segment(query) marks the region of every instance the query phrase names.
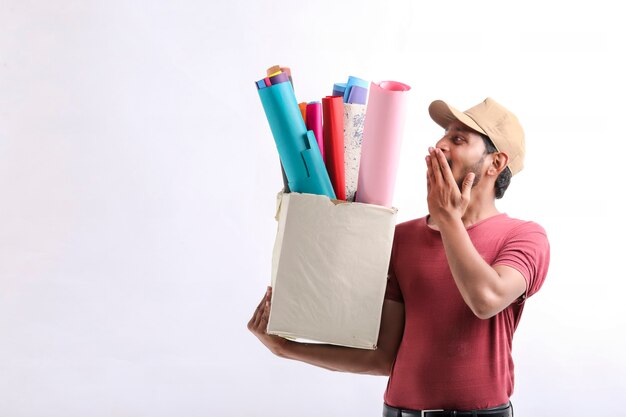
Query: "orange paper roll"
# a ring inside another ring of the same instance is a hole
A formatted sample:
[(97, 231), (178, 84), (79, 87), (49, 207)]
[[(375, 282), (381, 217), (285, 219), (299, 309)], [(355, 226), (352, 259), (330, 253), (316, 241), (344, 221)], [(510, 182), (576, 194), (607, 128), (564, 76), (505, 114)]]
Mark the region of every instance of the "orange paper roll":
[(343, 99), (341, 96), (329, 96), (322, 98), (323, 118), (323, 134), (324, 144), (325, 164), (332, 184), (338, 200), (346, 200), (345, 187), (344, 145), (344, 125), (343, 120), (344, 116)]
[(302, 115), (302, 117), (306, 125), (306, 119), (307, 121), (306, 114), (307, 103), (303, 102), (298, 104), (299, 106), (300, 111)]

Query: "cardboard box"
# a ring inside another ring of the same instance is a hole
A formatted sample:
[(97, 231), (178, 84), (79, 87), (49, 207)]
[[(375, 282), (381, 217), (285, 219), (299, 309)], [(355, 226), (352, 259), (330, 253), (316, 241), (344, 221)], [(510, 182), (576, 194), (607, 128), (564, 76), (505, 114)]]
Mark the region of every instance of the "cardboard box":
[(268, 333), (296, 340), (302, 340), (368, 349), (376, 349), (396, 219), (397, 209), (359, 203), (350, 203), (331, 200), (327, 196), (293, 193), (286, 194), (280, 193), (278, 197), (277, 210), (278, 230), (274, 248), (272, 271), (272, 305), (268, 326)]

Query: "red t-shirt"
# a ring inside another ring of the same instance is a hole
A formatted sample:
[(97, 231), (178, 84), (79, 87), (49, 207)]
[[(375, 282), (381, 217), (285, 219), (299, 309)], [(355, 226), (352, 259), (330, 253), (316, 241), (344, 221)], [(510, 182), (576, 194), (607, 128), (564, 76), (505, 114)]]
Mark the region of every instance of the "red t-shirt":
[(514, 368), (511, 353), (513, 334), (520, 320), (525, 300), (539, 290), (544, 281), (549, 266), (549, 244), (544, 229), (538, 224), (510, 218), (505, 214), (499, 214), (470, 226), (467, 231), (476, 249), (490, 265), (502, 264), (515, 268), (524, 276), (527, 286), (525, 295), (495, 316), (485, 321), (477, 318), (463, 300), (450, 271), (440, 233), (427, 226), (425, 217), (396, 225), (386, 298), (404, 303), (406, 316), (404, 333), (390, 377), (385, 395), (385, 402), (390, 406), (409, 409), (445, 409), (468, 410), (492, 407), (506, 403), (513, 392)]

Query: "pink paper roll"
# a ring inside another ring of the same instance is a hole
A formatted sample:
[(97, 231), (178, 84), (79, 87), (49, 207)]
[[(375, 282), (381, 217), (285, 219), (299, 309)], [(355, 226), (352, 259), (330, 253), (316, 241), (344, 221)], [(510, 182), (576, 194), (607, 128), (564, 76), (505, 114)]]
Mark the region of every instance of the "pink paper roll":
[(323, 138), (322, 109), (322, 104), (319, 102), (311, 102), (306, 105), (306, 117), (305, 121), (307, 129), (313, 131), (321, 153), (323, 160), (325, 161), (324, 143)]
[(406, 112), (407, 94), (411, 87), (403, 83), (392, 81), (385, 81), (378, 83), (371, 83), (364, 127), (356, 197), (356, 201), (371, 204), (392, 207), (397, 170), (400, 154)]

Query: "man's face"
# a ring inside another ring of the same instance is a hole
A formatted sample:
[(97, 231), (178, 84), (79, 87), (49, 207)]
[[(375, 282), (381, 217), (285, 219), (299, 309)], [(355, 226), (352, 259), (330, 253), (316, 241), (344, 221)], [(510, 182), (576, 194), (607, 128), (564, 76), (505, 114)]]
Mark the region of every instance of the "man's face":
[(472, 171), (475, 175), (473, 186), (477, 185), (482, 177), (485, 167), (486, 148), (483, 139), (480, 134), (459, 122), (455, 121), (448, 126), (443, 137), (437, 142), (436, 146), (442, 150), (447, 160), (460, 190), (465, 177)]

